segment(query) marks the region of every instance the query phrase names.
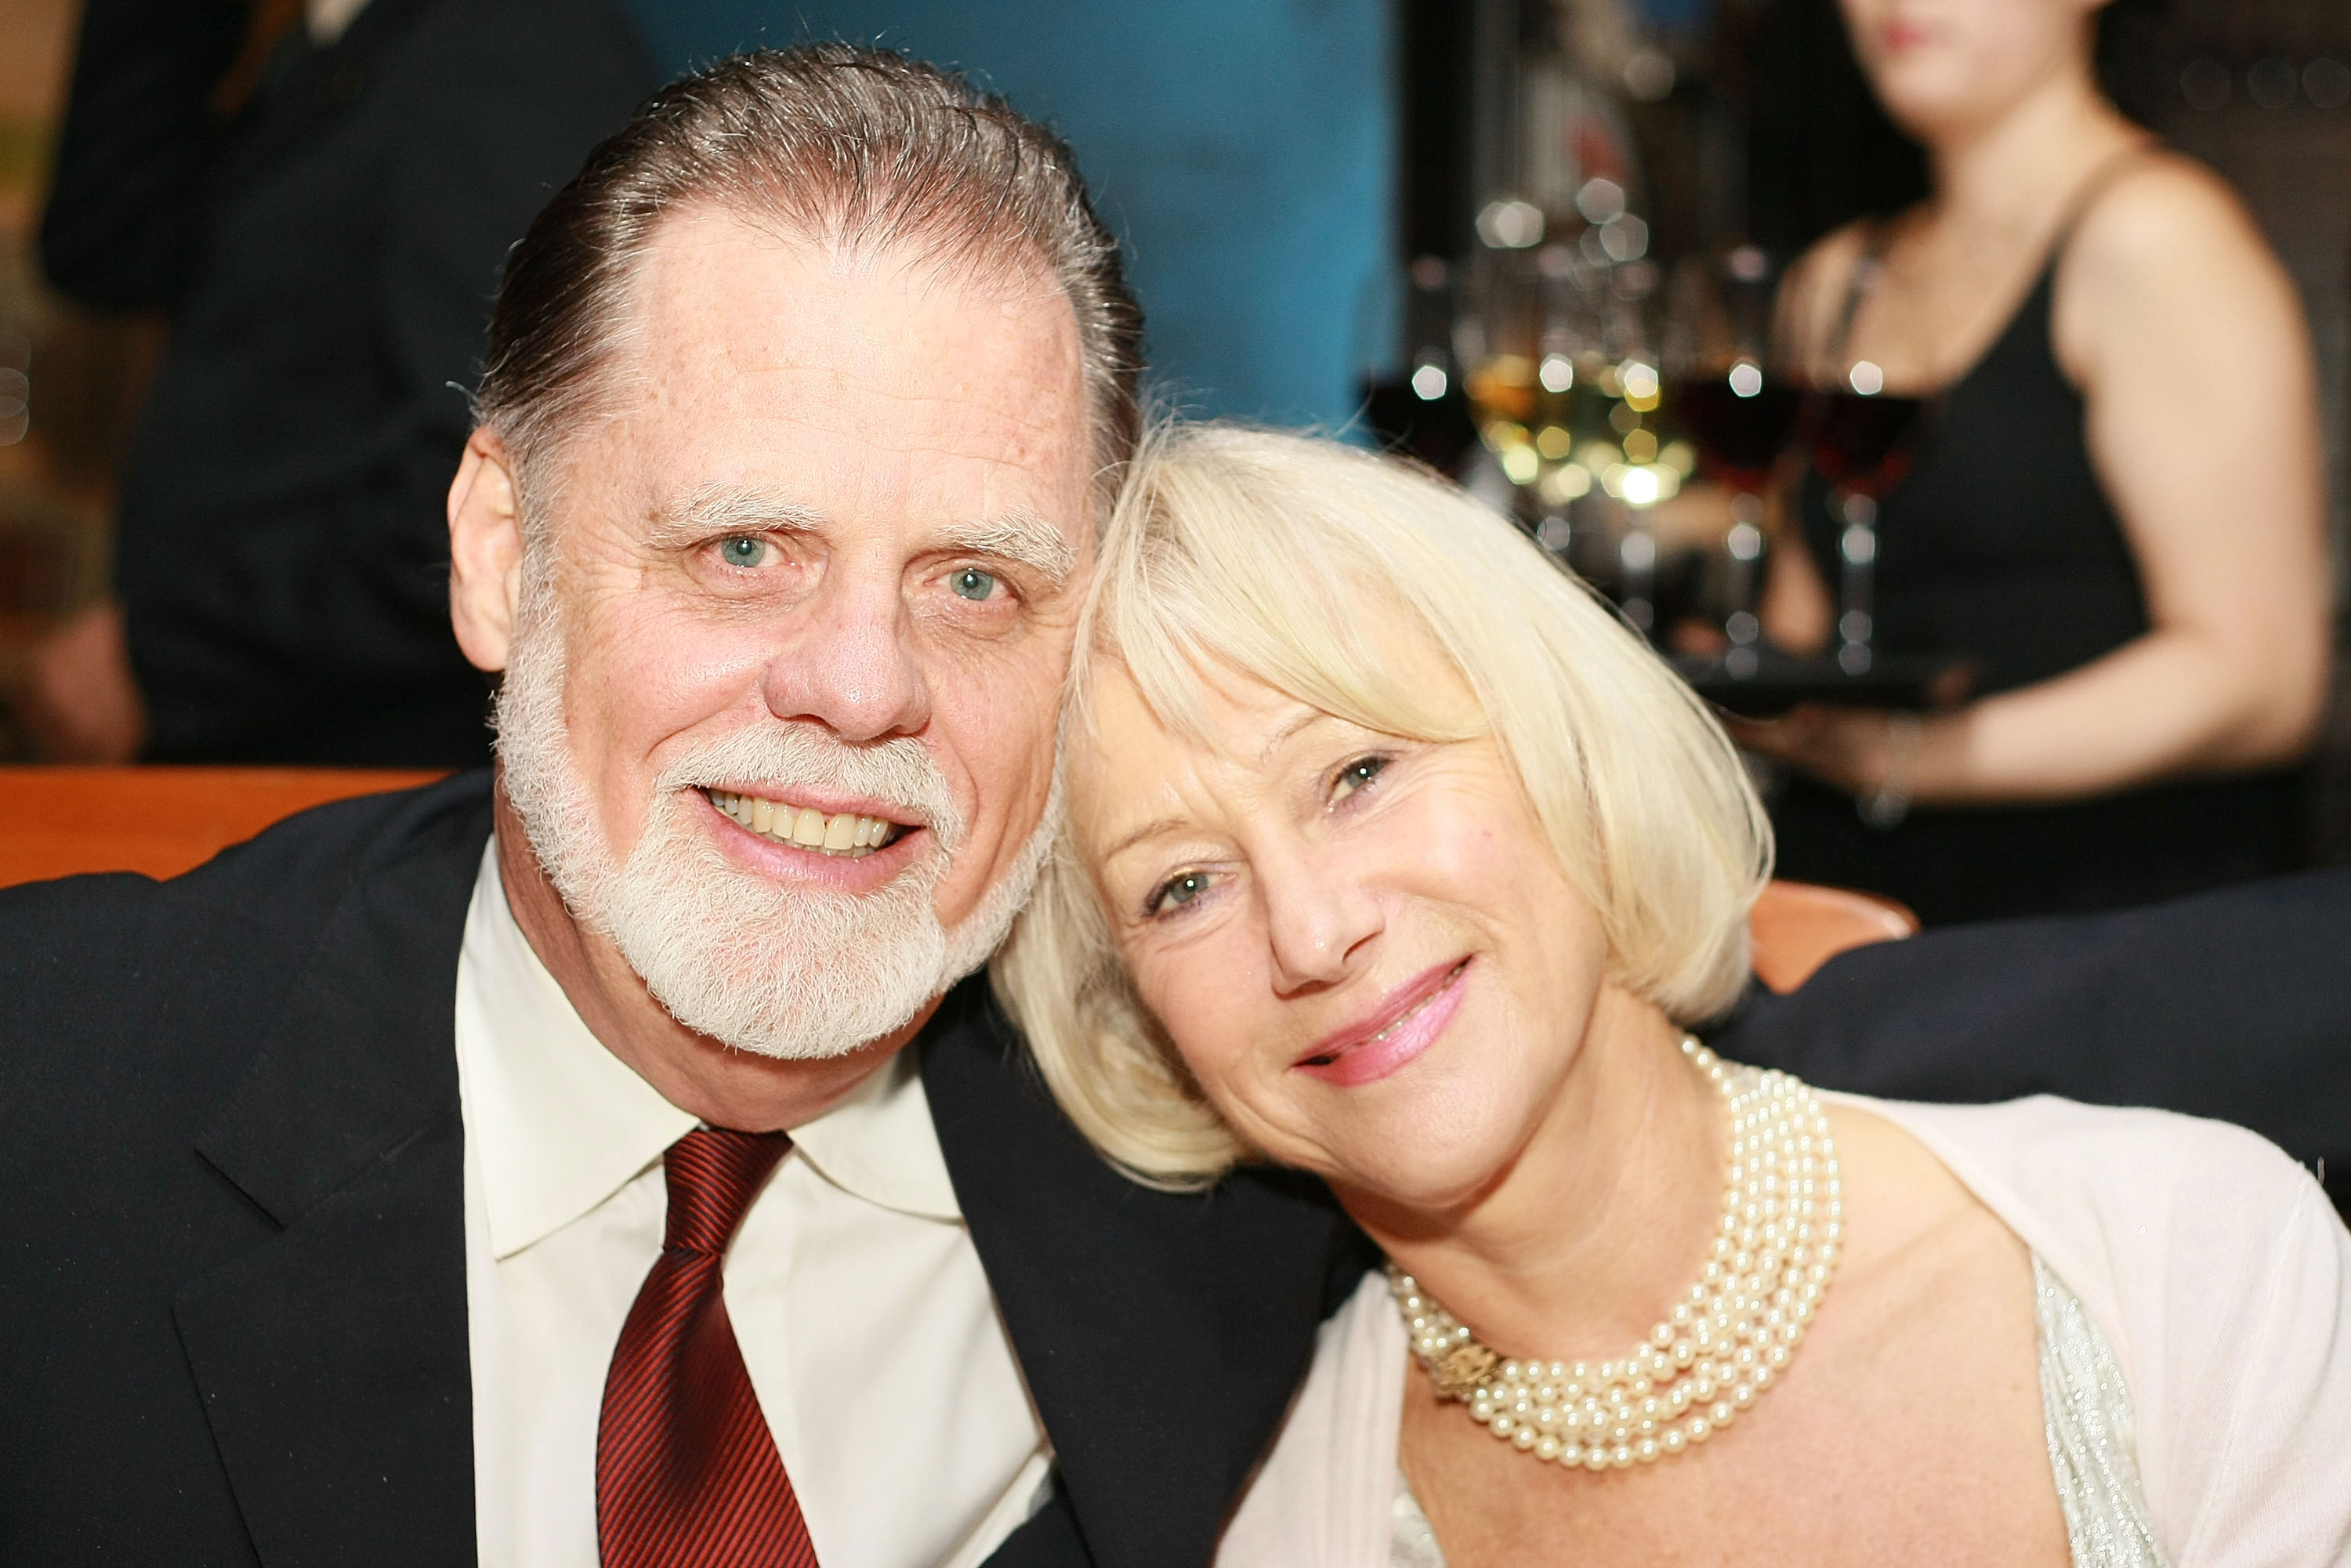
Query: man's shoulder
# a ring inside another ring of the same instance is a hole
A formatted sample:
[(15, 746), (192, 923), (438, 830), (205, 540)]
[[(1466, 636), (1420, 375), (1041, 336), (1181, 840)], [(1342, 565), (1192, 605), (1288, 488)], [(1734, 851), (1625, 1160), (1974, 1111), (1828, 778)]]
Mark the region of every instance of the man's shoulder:
[(320, 936), (356, 892), (381, 877), (470, 884), (489, 826), (487, 773), (478, 771), (423, 789), (340, 801), (296, 815), (183, 876), (162, 881), (121, 873), (78, 876), (0, 890), (0, 1081), (100, 1051), (138, 1056), (155, 1045), (199, 1054), (214, 1040), (246, 1051)]
[(245, 1560), (253, 1549), (338, 1561), (447, 1561), (470, 1547), (460, 1112), (453, 1035), (456, 953), (490, 822), (483, 778), (305, 812), (182, 878), (81, 877), (0, 894), (0, 1324), (1, 1519), (23, 1559)]

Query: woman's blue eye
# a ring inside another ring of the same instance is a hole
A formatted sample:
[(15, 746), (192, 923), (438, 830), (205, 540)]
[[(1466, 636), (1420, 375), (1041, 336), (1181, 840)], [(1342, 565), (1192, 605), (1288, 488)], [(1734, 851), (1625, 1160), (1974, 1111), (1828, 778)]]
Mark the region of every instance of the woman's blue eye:
[(1207, 889), (1210, 881), (1205, 873), (1186, 872), (1171, 878), (1158, 888), (1153, 898), (1148, 913), (1155, 914), (1188, 904)]
[(754, 568), (764, 562), (769, 548), (766, 541), (753, 537), (738, 536), (724, 539), (719, 546), (720, 558), (728, 565), (746, 569)]
[(955, 572), (949, 580), (953, 590), (957, 595), (975, 601), (983, 601), (993, 596), (998, 581), (993, 575), (975, 568), (967, 567)]
[(1388, 758), (1373, 756), (1356, 759), (1342, 768), (1333, 783), (1332, 794), (1334, 801), (1344, 798), (1373, 780), (1388, 764)]

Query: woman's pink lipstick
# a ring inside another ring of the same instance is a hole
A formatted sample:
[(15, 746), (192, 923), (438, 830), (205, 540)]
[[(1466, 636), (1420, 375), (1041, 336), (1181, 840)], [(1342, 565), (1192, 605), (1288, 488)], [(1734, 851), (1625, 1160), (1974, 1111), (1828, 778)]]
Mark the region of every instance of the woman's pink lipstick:
[(1424, 1052), (1441, 1035), (1457, 1012), (1466, 990), (1465, 979), (1469, 958), (1437, 965), (1389, 995), (1372, 1016), (1322, 1039), (1294, 1064), (1298, 1070), (1340, 1086), (1358, 1086), (1390, 1075)]

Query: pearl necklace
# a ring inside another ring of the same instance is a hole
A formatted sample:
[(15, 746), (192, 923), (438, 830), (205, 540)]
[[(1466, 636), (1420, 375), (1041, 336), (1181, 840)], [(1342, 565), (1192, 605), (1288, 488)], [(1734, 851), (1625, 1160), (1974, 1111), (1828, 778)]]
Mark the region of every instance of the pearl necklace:
[(1729, 1425), (1775, 1383), (1805, 1333), (1840, 1254), (1843, 1213), (1839, 1169), (1827, 1118), (1814, 1092), (1788, 1074), (1723, 1062), (1693, 1039), (1684, 1039), (1683, 1053), (1722, 1091), (1731, 1122), (1723, 1211), (1702, 1277), (1632, 1354), (1597, 1363), (1502, 1359), (1393, 1263), (1386, 1272), (1415, 1351), (1443, 1397), (1462, 1401), (1493, 1436), (1538, 1458), (1594, 1470), (1627, 1468), (1686, 1451)]

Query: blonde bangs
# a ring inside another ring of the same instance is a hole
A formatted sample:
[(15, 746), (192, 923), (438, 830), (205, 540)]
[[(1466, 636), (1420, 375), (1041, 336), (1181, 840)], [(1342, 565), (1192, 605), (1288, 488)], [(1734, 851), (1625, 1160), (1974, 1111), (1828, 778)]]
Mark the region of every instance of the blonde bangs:
[[(1350, 523), (1355, 498), (1309, 484), (1243, 444), (1223, 464), (1146, 463), (1139, 466), (1134, 503), (1151, 515), (1113, 523), (1091, 630), (1071, 674), (1073, 695), (1092, 691), (1093, 657), (1114, 659), (1159, 722), (1187, 741), (1216, 745), (1201, 701), (1213, 682), (1252, 682), (1363, 727), (1419, 740), (1462, 739), (1483, 731), (1483, 719), (1439, 699), (1396, 665), (1399, 625), (1422, 641), (1439, 640), (1416, 604), (1395, 593), (1385, 575), (1355, 559), (1363, 541)], [(1090, 716), (1081, 695), (1072, 731), (1090, 733)]]

